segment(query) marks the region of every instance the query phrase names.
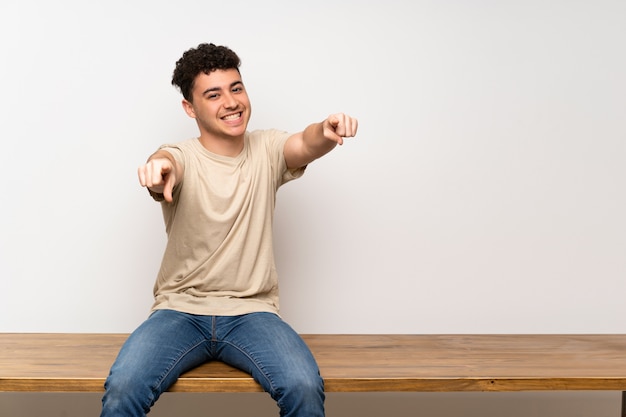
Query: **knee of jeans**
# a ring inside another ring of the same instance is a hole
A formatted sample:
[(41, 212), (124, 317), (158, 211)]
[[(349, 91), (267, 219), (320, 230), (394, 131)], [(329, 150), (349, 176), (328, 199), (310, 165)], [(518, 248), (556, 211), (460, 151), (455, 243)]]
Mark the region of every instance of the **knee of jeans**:
[(299, 397), (305, 398), (310, 396), (317, 397), (324, 393), (324, 383), (322, 378), (317, 374), (301, 374), (295, 373), (288, 381), (283, 390), (284, 395), (291, 395), (295, 394)]
[(113, 409), (120, 408), (139, 408), (147, 412), (156, 400), (155, 392), (144, 380), (135, 375), (124, 373), (111, 373), (105, 383), (105, 393), (103, 399), (103, 404)]
[(324, 416), (324, 407), (325, 397), (323, 380), (320, 376), (311, 375), (311, 376), (296, 378), (290, 378), (286, 381), (286, 385), (277, 390), (275, 398), (281, 411), (281, 416), (296, 416), (319, 417)]

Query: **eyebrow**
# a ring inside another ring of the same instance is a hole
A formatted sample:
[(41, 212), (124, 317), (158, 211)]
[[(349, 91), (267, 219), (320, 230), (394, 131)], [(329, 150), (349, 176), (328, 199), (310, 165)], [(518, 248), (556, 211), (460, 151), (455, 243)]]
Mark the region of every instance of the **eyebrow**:
[[(208, 93), (216, 91), (221, 91), (222, 89), (222, 87), (211, 87), (213, 88), (209, 88), (202, 93), (202, 95), (206, 95)], [(237, 80), (237, 81), (232, 82), (229, 87), (231, 88), (235, 86), (240, 84), (243, 85), (243, 83), (241, 80)]]

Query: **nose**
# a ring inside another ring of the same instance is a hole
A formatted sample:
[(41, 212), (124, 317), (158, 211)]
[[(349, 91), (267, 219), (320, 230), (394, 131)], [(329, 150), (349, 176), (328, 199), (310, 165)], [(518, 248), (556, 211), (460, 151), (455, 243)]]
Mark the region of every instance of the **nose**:
[(224, 97), (224, 107), (230, 109), (236, 108), (238, 104), (237, 100), (236, 99), (233, 94), (225, 94)]

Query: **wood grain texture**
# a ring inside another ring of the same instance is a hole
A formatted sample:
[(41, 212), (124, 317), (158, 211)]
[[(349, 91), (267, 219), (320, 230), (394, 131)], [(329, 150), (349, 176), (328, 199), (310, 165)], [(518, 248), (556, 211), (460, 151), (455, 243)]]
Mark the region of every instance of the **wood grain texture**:
[[(327, 392), (421, 391), (425, 392), (579, 390), (626, 390), (626, 335), (302, 335), (319, 363)], [(0, 391), (55, 392), (101, 392), (110, 367), (128, 334), (0, 334)], [(170, 390), (174, 392), (261, 392), (260, 386), (247, 374), (222, 363), (212, 361), (184, 374)]]

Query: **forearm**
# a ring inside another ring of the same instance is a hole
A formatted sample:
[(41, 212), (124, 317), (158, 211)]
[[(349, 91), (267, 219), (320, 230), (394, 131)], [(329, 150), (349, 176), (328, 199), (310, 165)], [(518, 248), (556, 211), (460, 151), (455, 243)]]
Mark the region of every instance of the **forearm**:
[(287, 141), (285, 146), (284, 153), (288, 168), (293, 169), (302, 167), (331, 151), (337, 144), (342, 145), (344, 137), (350, 137), (355, 136), (358, 124), (357, 120), (341, 113), (329, 116), (324, 122), (310, 124), (301, 132), (291, 136)]
[(302, 135), (303, 146), (312, 158), (312, 160), (316, 159), (324, 155), (333, 149), (337, 145), (337, 141), (329, 139), (325, 134), (323, 121), (318, 123), (314, 123), (306, 127)]

